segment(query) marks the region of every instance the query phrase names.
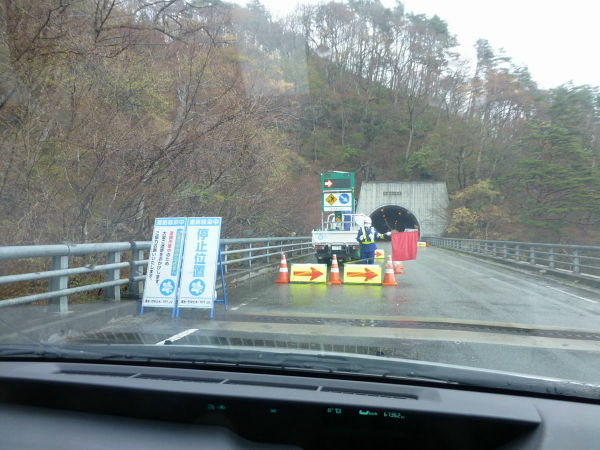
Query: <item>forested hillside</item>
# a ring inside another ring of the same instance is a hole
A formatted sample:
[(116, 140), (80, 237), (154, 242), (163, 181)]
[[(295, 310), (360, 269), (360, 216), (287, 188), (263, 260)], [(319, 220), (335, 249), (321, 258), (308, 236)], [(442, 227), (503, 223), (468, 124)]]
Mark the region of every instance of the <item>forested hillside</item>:
[(257, 1), (243, 7), (205, 1), (154, 0), (0, 0), (0, 227), (2, 244), (148, 239), (154, 216), (218, 215), (224, 218), (226, 236), (283, 235), (308, 232), (319, 218), (318, 174), (325, 169), (356, 171), (359, 180), (445, 180), (452, 195), (449, 235), (558, 242), (597, 242), (600, 237), (600, 93), (596, 87), (565, 85), (549, 90), (539, 89), (525, 67), (518, 67), (483, 39), (477, 43), (477, 60), (468, 64), (455, 53), (456, 41), (443, 18), (409, 14), (400, 3), (391, 10), (372, 0), (300, 6), (291, 16), (276, 22)]

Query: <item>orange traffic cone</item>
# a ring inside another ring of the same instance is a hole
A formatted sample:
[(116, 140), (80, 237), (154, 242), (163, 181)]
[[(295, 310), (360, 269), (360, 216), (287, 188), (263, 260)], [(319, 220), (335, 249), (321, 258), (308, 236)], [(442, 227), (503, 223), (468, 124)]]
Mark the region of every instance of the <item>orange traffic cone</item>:
[(328, 284), (333, 285), (341, 285), (342, 283), (340, 276), (339, 268), (336, 255), (334, 254), (332, 258), (332, 260), (329, 279)]
[(278, 277), (275, 283), (281, 283), (279, 284), (289, 283), (289, 274), (285, 255), (282, 251), (281, 261), (280, 263)]
[(400, 261), (394, 261), (393, 263), (394, 273), (397, 274), (404, 274), (404, 266), (402, 262)]
[(389, 258), (385, 266), (385, 271), (384, 278), (382, 284), (384, 286), (396, 286), (398, 285), (395, 279), (393, 263), (390, 255)]

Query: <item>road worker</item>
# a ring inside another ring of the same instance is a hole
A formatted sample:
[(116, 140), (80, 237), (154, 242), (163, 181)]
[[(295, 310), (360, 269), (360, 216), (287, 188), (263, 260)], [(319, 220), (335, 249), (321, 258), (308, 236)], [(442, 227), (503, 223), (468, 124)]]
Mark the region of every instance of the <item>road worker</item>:
[(366, 264), (374, 264), (374, 255), (377, 248), (375, 241), (384, 239), (387, 236), (391, 236), (391, 231), (384, 234), (378, 233), (376, 229), (372, 225), (371, 217), (366, 217), (363, 222), (363, 224), (358, 231), (356, 240), (360, 243), (360, 253), (361, 263)]

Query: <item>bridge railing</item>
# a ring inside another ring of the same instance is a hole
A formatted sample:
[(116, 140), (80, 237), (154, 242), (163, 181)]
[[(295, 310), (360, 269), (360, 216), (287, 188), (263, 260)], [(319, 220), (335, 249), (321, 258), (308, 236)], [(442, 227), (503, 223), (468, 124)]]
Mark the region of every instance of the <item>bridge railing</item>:
[[(48, 269), (0, 276), (0, 303), (0, 307), (29, 303), (46, 300), (50, 311), (61, 312), (68, 312), (69, 296), (94, 291), (103, 290), (104, 300), (112, 301), (121, 299), (121, 287), (127, 285), (127, 298), (141, 298), (145, 278), (144, 269), (148, 263), (148, 255), (151, 241), (133, 241), (127, 242), (0, 247), (0, 262), (4, 268), (18, 261), (24, 266), (38, 268), (42, 266)], [(225, 272), (251, 270), (253, 266), (271, 264), (280, 260), (276, 257), (283, 251), (290, 258), (311, 253), (313, 249), (310, 237), (263, 237), (242, 239), (221, 239), (220, 246)], [(28, 295), (9, 298), (1, 294), (6, 285), (28, 282), (37, 282), (48, 279), (47, 290)], [(78, 280), (78, 286), (69, 287), (70, 277), (92, 275), (83, 281)]]
[(463, 252), (525, 266), (532, 267), (578, 278), (586, 278), (600, 281), (600, 246), (567, 245), (510, 241), (465, 239), (438, 237), (426, 237), (425, 239), (430, 245), (447, 248)]

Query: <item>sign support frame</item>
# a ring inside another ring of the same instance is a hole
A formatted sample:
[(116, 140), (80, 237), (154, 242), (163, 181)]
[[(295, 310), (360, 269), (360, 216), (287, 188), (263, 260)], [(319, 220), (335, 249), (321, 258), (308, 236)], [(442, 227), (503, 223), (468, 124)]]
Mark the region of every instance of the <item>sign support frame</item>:
[(224, 310), (226, 311), (228, 310), (227, 301), (227, 296), (225, 280), (224, 267), (222, 260), (221, 251), (220, 245), (219, 247), (218, 257), (219, 263), (219, 268), (221, 276), (222, 299), (215, 299), (213, 302), (210, 313), (210, 319), (213, 320), (214, 316), (215, 303), (224, 303)]

